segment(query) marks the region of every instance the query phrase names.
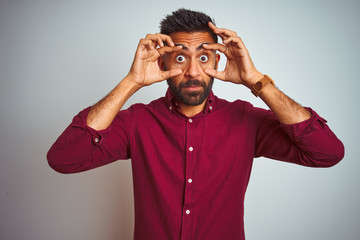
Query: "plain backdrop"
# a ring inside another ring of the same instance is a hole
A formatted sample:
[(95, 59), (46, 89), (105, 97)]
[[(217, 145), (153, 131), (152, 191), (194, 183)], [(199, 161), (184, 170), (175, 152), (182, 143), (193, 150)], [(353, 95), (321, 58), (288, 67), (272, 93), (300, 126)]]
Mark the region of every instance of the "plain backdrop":
[[(80, 110), (95, 103), (109, 92), (128, 73), (139, 39), (147, 34), (159, 32), (159, 22), (164, 16), (181, 7), (203, 11), (215, 18), (217, 25), (234, 30), (242, 37), (258, 70), (271, 76), (279, 88), (304, 106), (310, 106), (328, 121), (329, 126), (344, 143), (346, 151), (345, 159), (334, 167), (326, 169), (314, 169), (261, 158), (255, 160), (245, 202), (245, 229), (248, 240), (272, 239), (281, 240), (336, 240), (340, 239), (355, 240), (360, 239), (360, 211), (359, 140), (359, 107), (360, 1), (341, 0), (335, 1), (327, 0), (277, 1), (257, 0), (187, 1), (143, 1), (27, 0), (0, 0), (0, 216), (0, 240), (132, 240), (134, 223), (131, 160), (119, 161), (112, 164), (80, 174), (64, 175), (54, 171), (47, 165), (46, 154), (52, 144)], [(242, 99), (250, 102), (256, 106), (267, 107), (242, 86), (215, 80), (214, 93), (220, 97), (229, 100)], [(137, 101), (146, 103), (164, 95), (167, 87), (166, 81), (139, 90), (126, 104), (126, 108)], [(225, 64), (223, 56), (220, 68)]]

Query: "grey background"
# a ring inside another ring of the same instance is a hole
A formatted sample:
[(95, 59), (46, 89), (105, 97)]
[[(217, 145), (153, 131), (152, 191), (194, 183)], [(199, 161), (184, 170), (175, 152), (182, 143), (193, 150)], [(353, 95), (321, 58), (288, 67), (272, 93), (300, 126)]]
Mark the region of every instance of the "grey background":
[[(278, 87), (301, 104), (311, 107), (328, 120), (329, 125), (346, 146), (346, 155), (344, 160), (333, 168), (325, 169), (313, 169), (279, 162), (267, 159), (256, 159), (245, 203), (245, 227), (247, 240), (268, 239), (286, 240), (325, 239), (360, 239), (359, 148), (356, 136), (359, 132), (359, 78), (360, 6), (359, 1), (321, 1), (317, 0), (289, 1), (232, 0), (212, 1), (112, 1), (90, 1), (0, 0), (0, 114), (0, 239), (9, 240), (96, 240), (131, 239), (133, 231), (133, 207), (131, 161), (119, 161), (101, 168), (74, 175), (63, 175), (55, 172), (47, 166), (46, 151), (79, 111), (101, 99), (128, 73), (138, 41), (148, 33), (158, 33), (158, 23), (167, 14), (180, 7), (202, 10), (215, 18), (218, 26), (234, 30), (242, 37), (257, 68), (273, 77)], [(214, 93), (227, 100), (244, 99), (258, 106), (265, 106), (243, 87), (217, 80), (214, 85)], [(147, 102), (164, 95), (167, 85), (163, 82), (140, 90), (127, 103), (125, 107), (137, 102)], [(224, 56), (220, 68), (224, 66)]]

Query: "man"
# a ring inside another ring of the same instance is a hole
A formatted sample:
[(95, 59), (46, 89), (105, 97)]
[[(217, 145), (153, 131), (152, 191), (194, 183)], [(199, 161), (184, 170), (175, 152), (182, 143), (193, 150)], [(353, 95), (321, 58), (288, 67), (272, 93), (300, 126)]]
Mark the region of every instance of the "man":
[[(251, 170), (253, 158), (263, 156), (283, 161), (314, 167), (327, 167), (335, 165), (343, 158), (344, 149), (342, 144), (326, 125), (326, 121), (309, 108), (304, 108), (286, 96), (275, 87), (272, 79), (256, 70), (242, 41), (233, 31), (216, 27), (210, 17), (202, 13), (183, 9), (179, 9), (166, 17), (161, 23), (161, 34), (150, 34), (140, 40), (131, 69), (126, 77), (103, 99), (93, 106), (80, 112), (54, 144), (48, 153), (48, 160), (51, 167), (62, 173), (80, 172), (98, 167), (120, 159), (132, 159), (135, 209), (135, 222), (134, 239), (245, 239), (243, 223), (243, 201)], [(211, 90), (214, 78), (244, 85), (263, 100), (271, 110), (258, 109), (243, 101), (228, 102), (215, 96)], [(169, 86), (166, 96), (147, 104), (136, 104), (125, 110), (119, 111), (131, 95), (143, 87), (166, 79)], [(217, 71), (220, 56), (216, 51), (222, 52), (228, 58), (224, 71)], [(217, 43), (217, 35), (222, 39), (222, 44)]]

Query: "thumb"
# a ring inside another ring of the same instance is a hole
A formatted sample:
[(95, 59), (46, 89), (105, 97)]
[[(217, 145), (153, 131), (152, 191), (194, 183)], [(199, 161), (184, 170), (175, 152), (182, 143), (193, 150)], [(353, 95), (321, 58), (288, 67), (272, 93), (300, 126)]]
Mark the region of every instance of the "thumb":
[(204, 72), (212, 77), (222, 80), (225, 80), (225, 75), (224, 71), (222, 71), (220, 72), (212, 68), (207, 68), (203, 70), (205, 71)]
[(167, 71), (163, 71), (161, 72), (161, 76), (162, 80), (168, 79), (176, 76), (181, 74), (182, 72), (182, 70), (180, 69), (171, 69)]

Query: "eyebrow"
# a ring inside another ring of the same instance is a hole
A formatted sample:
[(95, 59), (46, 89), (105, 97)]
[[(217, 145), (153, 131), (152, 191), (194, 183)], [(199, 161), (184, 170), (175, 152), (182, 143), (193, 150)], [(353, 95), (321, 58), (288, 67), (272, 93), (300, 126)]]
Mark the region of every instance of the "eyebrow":
[[(204, 42), (206, 43), (202, 43), (195, 49), (198, 51), (203, 49), (203, 45), (206, 44), (211, 44), (208, 42)], [(183, 49), (188, 51), (190, 49), (182, 44), (175, 44), (175, 46), (182, 46), (182, 50)]]

